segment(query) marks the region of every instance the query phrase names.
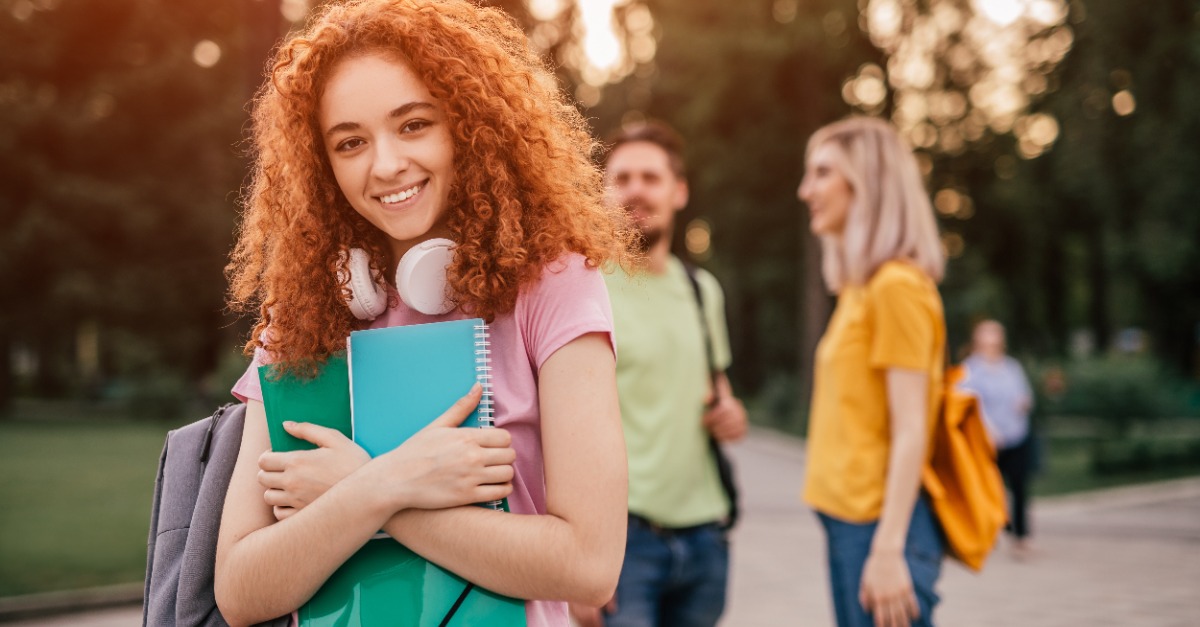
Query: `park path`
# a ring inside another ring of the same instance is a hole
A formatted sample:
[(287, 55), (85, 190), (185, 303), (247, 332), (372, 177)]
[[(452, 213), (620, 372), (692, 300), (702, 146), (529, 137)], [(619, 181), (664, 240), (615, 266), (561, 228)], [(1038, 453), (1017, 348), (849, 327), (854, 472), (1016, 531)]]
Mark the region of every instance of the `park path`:
[[(1078, 626), (1195, 627), (1200, 625), (1200, 478), (1036, 501), (1032, 514), (1038, 552), (1026, 562), (1012, 558), (1003, 543), (980, 576), (948, 561), (938, 589), (944, 600), (935, 613), (937, 624), (948, 627), (1073, 627)], [(832, 627), (825, 573), (822, 534), (814, 515), (797, 500), (803, 466), (803, 445), (797, 439), (757, 429), (743, 442), (731, 448), (744, 494), (744, 517), (733, 538), (733, 567), (729, 606), (722, 625), (726, 627)], [(140, 623), (140, 607), (126, 607), (9, 623), (21, 627), (124, 627)]]
[[(951, 627), (1103, 627), (1200, 627), (1200, 478), (1039, 500), (1031, 510), (1037, 551), (1028, 561), (1014, 560), (1003, 541), (978, 576), (955, 562), (946, 562), (938, 590), (944, 600), (935, 612), (936, 624)], [(776, 626), (833, 627), (828, 597), (822, 531), (813, 513), (798, 501), (804, 450), (799, 440), (761, 430), (733, 449), (744, 493), (746, 516), (735, 535), (730, 605), (723, 624), (730, 627), (772, 627)]]

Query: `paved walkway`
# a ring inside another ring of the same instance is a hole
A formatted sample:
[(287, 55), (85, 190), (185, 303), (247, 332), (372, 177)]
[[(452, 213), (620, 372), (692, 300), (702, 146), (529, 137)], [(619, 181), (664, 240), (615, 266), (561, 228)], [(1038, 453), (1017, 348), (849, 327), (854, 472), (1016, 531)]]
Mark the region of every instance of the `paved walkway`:
[[(980, 576), (948, 561), (939, 588), (944, 600), (935, 614), (938, 625), (953, 627), (1073, 627), (1078, 626), (1195, 627), (1200, 625), (1200, 478), (1040, 501), (1032, 512), (1038, 552), (1030, 561), (1015, 561), (1002, 545)], [(822, 533), (813, 515), (797, 499), (804, 457), (798, 440), (757, 430), (745, 442), (732, 448), (744, 494), (744, 519), (735, 533), (730, 605), (722, 625), (729, 627), (832, 627), (825, 571)], [(140, 608), (122, 608), (11, 624), (23, 627), (123, 627), (140, 623)]]
[[(938, 589), (943, 599), (935, 614), (936, 624), (953, 627), (1073, 627), (1077, 626), (1200, 627), (1200, 478), (1038, 501), (1031, 512), (1038, 552), (1029, 561), (1015, 561), (1003, 543), (978, 576), (955, 562), (946, 562)], [(813, 514), (797, 501), (804, 456), (796, 439), (759, 431), (733, 450), (744, 492), (746, 514), (734, 540), (732, 596), (723, 625), (733, 627), (788, 626), (833, 627), (824, 562), (823, 534)]]

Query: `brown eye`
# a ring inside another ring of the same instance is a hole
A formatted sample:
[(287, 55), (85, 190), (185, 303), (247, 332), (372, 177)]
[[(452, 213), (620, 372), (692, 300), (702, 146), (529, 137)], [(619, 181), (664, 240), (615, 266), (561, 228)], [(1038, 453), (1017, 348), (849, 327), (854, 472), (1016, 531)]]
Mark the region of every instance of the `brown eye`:
[(335, 147), (335, 151), (339, 152), (343, 152), (355, 149), (365, 143), (361, 138), (350, 138), (338, 143)]
[(401, 129), (401, 132), (406, 133), (414, 133), (429, 127), (432, 123), (428, 121), (419, 119), (407, 122)]

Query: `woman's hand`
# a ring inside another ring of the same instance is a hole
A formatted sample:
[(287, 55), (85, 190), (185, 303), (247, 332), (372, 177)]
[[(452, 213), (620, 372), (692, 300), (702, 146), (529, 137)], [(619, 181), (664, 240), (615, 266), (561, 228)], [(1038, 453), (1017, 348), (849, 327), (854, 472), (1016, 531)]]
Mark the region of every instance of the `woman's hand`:
[(860, 586), (860, 602), (865, 610), (873, 615), (876, 627), (908, 627), (920, 614), (913, 587), (909, 570), (901, 551), (881, 553), (871, 551), (865, 564)]
[(282, 424), (288, 433), (303, 440), (316, 444), (319, 448), (312, 450), (285, 452), (265, 452), (259, 458), (258, 482), (265, 488), (264, 501), (272, 507), (276, 520), (283, 520), (306, 506), (338, 482), (368, 462), (370, 458), (366, 451), (338, 431), (311, 423), (299, 423), (288, 421)]
[(405, 507), (424, 509), (441, 509), (501, 499), (511, 494), (516, 454), (511, 447), (511, 435), (505, 430), (496, 428), (462, 429), (458, 427), (479, 403), (481, 387), (476, 385), (468, 395), (460, 399), (437, 419), (395, 449), (374, 459), (364, 471), (378, 465), (383, 471), (381, 487), (391, 490), (391, 498)]
[(504, 498), (510, 493), (515, 453), (510, 447), (511, 436), (503, 429), (462, 429), (458, 428), (479, 402), (481, 390), (476, 386), (444, 413), (396, 449), (373, 460), (362, 448), (337, 431), (309, 423), (284, 423), (285, 429), (292, 435), (318, 445), (319, 449), (281, 453), (268, 452), (259, 457), (259, 483), (267, 490), (263, 499), (272, 507), (277, 520), (282, 520), (302, 509), (343, 479), (355, 472), (373, 473), (367, 479), (388, 492), (387, 498), (397, 511), (408, 507), (439, 509)]

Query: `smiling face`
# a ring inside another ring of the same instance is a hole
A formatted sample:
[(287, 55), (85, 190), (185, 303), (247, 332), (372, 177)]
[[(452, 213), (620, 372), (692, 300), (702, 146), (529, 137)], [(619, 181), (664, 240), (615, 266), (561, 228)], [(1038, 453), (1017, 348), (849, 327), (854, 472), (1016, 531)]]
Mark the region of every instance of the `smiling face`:
[(810, 213), (810, 230), (815, 236), (840, 236), (844, 232), (851, 205), (854, 199), (853, 188), (837, 167), (837, 148), (827, 142), (815, 148), (807, 158), (806, 171), (798, 191), (798, 198), (808, 205)]
[(346, 58), (333, 68), (320, 101), (318, 120), (330, 164), (339, 187), (352, 208), (388, 236), (397, 259), (412, 246), (429, 238), (450, 236), (446, 224), (449, 194), (454, 178), (454, 151), (450, 131), (439, 102), (432, 97), (427, 88), (405, 63), (379, 53)]
[(645, 245), (652, 246), (669, 237), (675, 213), (687, 205), (688, 190), (686, 181), (676, 175), (670, 164), (670, 157), (665, 149), (650, 141), (632, 141), (618, 145), (609, 156), (606, 164), (605, 177), (616, 202), (627, 210), (644, 237)]

